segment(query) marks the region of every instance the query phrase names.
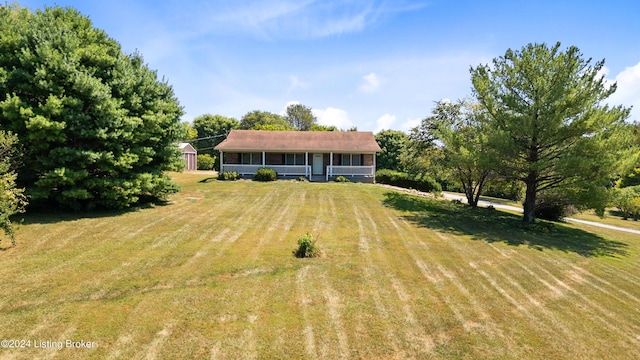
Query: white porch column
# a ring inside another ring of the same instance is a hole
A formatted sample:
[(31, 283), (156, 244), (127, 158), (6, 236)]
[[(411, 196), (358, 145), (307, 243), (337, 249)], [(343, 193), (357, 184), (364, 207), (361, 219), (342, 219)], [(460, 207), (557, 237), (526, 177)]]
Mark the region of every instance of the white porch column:
[(220, 150), (220, 166), (219, 173), (222, 173), (223, 172), (224, 158), (224, 154), (222, 150)]
[(309, 170), (308, 163), (308, 152), (305, 152), (305, 177), (310, 177), (310, 174), (308, 174)]
[(266, 163), (266, 155), (264, 150), (262, 153), (262, 167), (265, 167)]
[(330, 176), (333, 176), (333, 152), (330, 152)]
[(375, 185), (375, 181), (376, 165), (376, 161), (377, 153), (373, 153), (373, 182)]

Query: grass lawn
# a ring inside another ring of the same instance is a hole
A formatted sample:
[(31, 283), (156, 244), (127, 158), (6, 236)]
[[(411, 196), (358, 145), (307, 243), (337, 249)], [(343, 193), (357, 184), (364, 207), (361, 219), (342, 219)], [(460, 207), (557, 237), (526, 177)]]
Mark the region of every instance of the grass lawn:
[[(421, 198), (372, 185), (277, 181), (273, 183), (206, 181), (207, 174), (174, 174), (184, 188), (168, 205), (144, 208), (121, 213), (28, 215), (17, 233), (18, 246), (0, 251), (0, 339), (30, 339), (31, 348), (13, 349), (0, 348), (0, 359), (91, 358), (107, 359), (350, 358), (379, 358), (636, 359), (640, 351), (640, 236), (590, 227), (588, 232), (573, 224), (539, 224), (530, 229), (522, 226), (518, 215), (484, 209), (471, 209), (446, 201)], [(309, 230), (325, 254), (312, 260), (292, 257), (297, 238)], [(41, 348), (64, 340), (94, 342), (93, 349)]]
[(633, 229), (640, 230), (640, 221), (635, 221), (631, 218), (624, 220), (620, 214), (616, 209), (607, 209), (606, 213), (604, 218), (601, 218), (592, 211), (588, 211), (573, 215), (571, 217), (578, 219), (586, 220), (591, 221), (603, 223), (615, 226)]

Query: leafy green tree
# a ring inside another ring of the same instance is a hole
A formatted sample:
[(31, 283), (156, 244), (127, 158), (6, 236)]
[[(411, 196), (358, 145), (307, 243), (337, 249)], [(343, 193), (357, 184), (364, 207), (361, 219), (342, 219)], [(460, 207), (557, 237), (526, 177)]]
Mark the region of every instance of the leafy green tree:
[(276, 131), (285, 131), (292, 130), (288, 125), (280, 124), (258, 124), (252, 129), (255, 130)]
[(460, 185), (466, 196), (469, 206), (476, 207), (484, 187), (490, 179), (493, 172), (493, 164), (487, 144), (487, 139), (482, 120), (483, 112), (477, 105), (462, 101), (454, 103), (440, 101), (433, 111), (433, 119), (427, 123), (433, 127), (433, 136), (441, 142), (443, 154), (443, 163), (444, 167)]
[(291, 128), (302, 131), (307, 131), (311, 130), (312, 126), (317, 123), (317, 118), (313, 114), (311, 108), (300, 104), (292, 104), (287, 107), (286, 112), (285, 119), (289, 124)]
[(0, 227), (11, 240), (12, 246), (16, 246), (13, 228), (10, 218), (13, 214), (24, 212), (27, 201), (24, 193), (24, 189), (16, 187), (15, 181), (17, 176), (15, 170), (16, 161), (19, 152), (17, 148), (18, 139), (16, 135), (0, 130)]
[(640, 185), (640, 167), (635, 167), (617, 180), (615, 185), (619, 188), (623, 188), (627, 187)]
[(624, 220), (626, 220), (630, 217), (637, 221), (640, 214), (640, 186), (631, 186), (620, 189), (616, 189), (614, 202), (615, 206), (619, 209), (622, 214)]
[(194, 119), (193, 124), (194, 129), (197, 131), (197, 138), (200, 140), (192, 142), (199, 154), (206, 154), (211, 155), (215, 165), (212, 167), (219, 169), (219, 153), (213, 148), (216, 146), (223, 141), (224, 141), (231, 130), (240, 128), (240, 123), (237, 119), (230, 117), (226, 117), (219, 115), (204, 114)]
[(223, 141), (232, 129), (238, 129), (240, 126), (240, 122), (234, 118), (230, 117), (226, 117), (219, 115), (204, 114), (204, 115), (195, 118), (192, 125), (197, 132), (198, 141), (193, 143), (198, 151), (198, 153), (214, 155), (216, 152), (213, 148)]
[[(639, 156), (629, 158), (625, 168), (621, 173), (619, 177), (615, 182), (615, 186), (619, 188), (623, 188), (632, 186), (636, 186), (640, 185), (640, 161)], [(635, 122), (625, 124), (627, 130), (633, 136), (634, 142), (636, 146), (640, 146), (640, 123)]]
[(313, 124), (309, 130), (312, 131), (339, 131), (339, 130), (336, 126), (332, 125), (327, 125)]
[(182, 122), (182, 125), (186, 134), (184, 138), (181, 140), (192, 140), (198, 138), (198, 131), (188, 122)]
[(183, 164), (176, 143), (186, 135), (179, 119), (183, 112), (170, 86), (145, 65), (140, 54), (124, 55), (119, 44), (102, 31), (94, 28), (90, 20), (71, 8), (52, 7), (33, 12), (17, 6), (2, 6), (0, 12), (0, 125), (17, 135), (24, 149), (23, 166), (18, 176), (18, 184), (25, 187), (32, 204), (57, 206), (79, 210), (97, 208), (124, 208), (143, 200), (156, 200), (178, 191), (178, 186), (163, 172), (180, 169)]
[(572, 46), (563, 52), (558, 43), (551, 48), (544, 44), (530, 44), (518, 51), (507, 50), (505, 55), (494, 59), (492, 65), (480, 65), (470, 70), (474, 91), (478, 101), (486, 110), (485, 125), (490, 146), (495, 152), (495, 163), (503, 176), (522, 181), (526, 185), (523, 220), (529, 224), (535, 221), (536, 194), (547, 189), (564, 188), (577, 206), (603, 209), (604, 205), (601, 200), (612, 175), (617, 173), (621, 149), (629, 149), (630, 139), (628, 132), (620, 131), (630, 111), (621, 106), (611, 107), (602, 104), (616, 89), (615, 85), (607, 87), (603, 76), (597, 76), (604, 65), (604, 60), (592, 65), (591, 59), (584, 60), (578, 48)]
[(444, 155), (442, 148), (437, 141), (437, 124), (442, 121), (448, 121), (449, 117), (438, 118), (438, 112), (434, 112), (432, 115), (422, 120), (420, 124), (416, 127), (411, 129), (408, 135), (409, 140), (404, 148), (400, 153), (399, 158), (400, 167), (412, 177), (419, 178), (428, 177), (437, 179), (440, 184), (448, 185), (448, 175), (443, 167)]
[(376, 165), (378, 169), (387, 169), (399, 171), (403, 171), (400, 161), (400, 155), (407, 147), (409, 140), (408, 135), (401, 131), (393, 130), (384, 130), (375, 134), (375, 138), (382, 151), (377, 156)]
[(289, 124), (289, 122), (280, 115), (264, 111), (254, 110), (244, 115), (240, 121), (240, 129), (249, 130), (257, 130), (261, 129), (266, 130), (293, 130)]

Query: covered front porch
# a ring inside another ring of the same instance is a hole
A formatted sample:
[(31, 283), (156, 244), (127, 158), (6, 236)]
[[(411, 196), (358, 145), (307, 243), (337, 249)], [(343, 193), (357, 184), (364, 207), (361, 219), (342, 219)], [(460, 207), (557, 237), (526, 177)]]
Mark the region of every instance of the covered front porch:
[(273, 168), (280, 177), (296, 177), (303, 176), (311, 181), (323, 180), (328, 181), (337, 176), (349, 177), (355, 181), (375, 182), (375, 153), (348, 153), (320, 152), (288, 153), (263, 151), (259, 152), (226, 152), (220, 151), (220, 171), (234, 171), (243, 176), (252, 176), (261, 167)]

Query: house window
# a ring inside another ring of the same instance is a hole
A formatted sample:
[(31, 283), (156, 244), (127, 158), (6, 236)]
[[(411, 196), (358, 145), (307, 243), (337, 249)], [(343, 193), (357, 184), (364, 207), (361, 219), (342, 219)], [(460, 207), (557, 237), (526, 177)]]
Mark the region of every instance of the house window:
[(261, 153), (241, 153), (241, 164), (250, 165), (260, 165), (262, 164), (262, 160)]
[(362, 163), (361, 158), (361, 154), (341, 154), (341, 165), (344, 166), (360, 166)]
[(305, 160), (304, 158), (305, 154), (298, 153), (294, 153), (292, 154), (285, 154), (285, 165), (303, 165), (305, 164)]

